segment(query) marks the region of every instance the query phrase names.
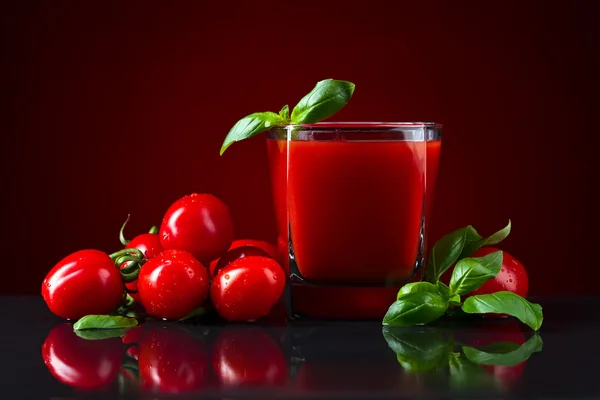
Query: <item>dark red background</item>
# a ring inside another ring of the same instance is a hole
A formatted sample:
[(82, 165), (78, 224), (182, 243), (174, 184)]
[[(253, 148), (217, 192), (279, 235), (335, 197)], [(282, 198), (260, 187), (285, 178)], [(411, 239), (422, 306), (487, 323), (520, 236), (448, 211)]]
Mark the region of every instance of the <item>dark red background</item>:
[(274, 240), (275, 232), (263, 137), (233, 145), (222, 158), (218, 149), (229, 128), (241, 117), (254, 111), (279, 110), (286, 102), (293, 106), (318, 80), (330, 77), (353, 81), (357, 87), (354, 98), (335, 120), (433, 120), (445, 126), (433, 238), (468, 223), (488, 234), (512, 219), (514, 230), (503, 246), (524, 263), (531, 274), (531, 295), (598, 293), (599, 264), (595, 259), (598, 195), (591, 192), (598, 181), (596, 152), (599, 55), (597, 41), (600, 34), (595, 2), (565, 1), (559, 3), (508, 1), (423, 2), (415, 1), (214, 1), (184, 2), (13, 2), (2, 9), (2, 115), (3, 249), (0, 293), (38, 293), (45, 272), (64, 255), (81, 248), (118, 249), (118, 229), (129, 212), (132, 216), (128, 237), (160, 222), (163, 213), (173, 200), (192, 192), (212, 192), (230, 205), (238, 236)]

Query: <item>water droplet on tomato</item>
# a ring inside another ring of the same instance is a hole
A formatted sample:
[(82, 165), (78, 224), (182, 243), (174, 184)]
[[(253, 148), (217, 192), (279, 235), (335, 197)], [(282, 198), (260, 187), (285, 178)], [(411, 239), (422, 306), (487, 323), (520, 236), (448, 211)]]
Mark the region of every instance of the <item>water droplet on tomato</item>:
[(230, 278), (229, 274), (225, 274), (224, 277), (226, 280), (230, 279)]

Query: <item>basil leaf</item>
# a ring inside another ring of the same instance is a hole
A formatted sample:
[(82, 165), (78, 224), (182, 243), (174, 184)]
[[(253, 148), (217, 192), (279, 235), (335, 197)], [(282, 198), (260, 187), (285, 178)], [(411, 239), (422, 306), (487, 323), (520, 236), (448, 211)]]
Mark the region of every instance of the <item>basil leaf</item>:
[(229, 146), (235, 142), (252, 137), (265, 131), (276, 125), (280, 125), (285, 123), (284, 119), (278, 114), (271, 112), (261, 112), (257, 113), (254, 113), (239, 120), (230, 130), (223, 143), (220, 152), (221, 156)]
[(280, 117), (286, 121), (289, 121), (290, 117), (289, 112), (289, 106), (287, 105), (285, 105), (280, 111), (279, 113)]
[(402, 295), (412, 293), (421, 292), (425, 292), (436, 293), (440, 294), (437, 286), (429, 282), (412, 282), (414, 283), (409, 283), (401, 287), (397, 295), (398, 300)]
[(543, 320), (542, 308), (539, 304), (533, 303), (514, 293), (506, 291), (502, 291), (491, 294), (478, 295), (467, 298), (462, 306), (462, 310), (467, 313), (473, 314), (494, 313), (507, 314), (517, 318), (534, 330), (539, 330), (542, 324)]
[(449, 361), (450, 383), (451, 387), (455, 389), (463, 389), (481, 387), (487, 387), (494, 384), (493, 376), (489, 374), (479, 365), (472, 362), (461, 354), (452, 352), (449, 356)]
[(470, 227), (472, 231), (467, 233), (467, 239), (463, 250), (459, 258), (467, 257), (477, 250), (483, 246), (494, 245), (499, 243), (505, 239), (510, 233), (511, 229), (511, 222), (509, 219), (507, 226), (486, 238), (482, 238), (474, 229), (475, 228)]
[(399, 296), (398, 300), (391, 305), (383, 319), (383, 325), (398, 326), (409, 326), (426, 324), (435, 320), (444, 314), (449, 304), (438, 294), (427, 292), (415, 292)]
[(199, 307), (193, 310), (185, 316), (177, 320), (177, 322), (179, 322), (183, 321), (197, 317), (204, 315), (208, 311), (203, 307)]
[(459, 261), (454, 268), (450, 282), (450, 292), (460, 295), (465, 295), (482, 286), (488, 280), (496, 277), (501, 270), (503, 254), (502, 251), (496, 251), (483, 257), (473, 258), (465, 258)]
[(413, 372), (425, 372), (443, 366), (447, 352), (451, 345), (450, 341), (442, 336), (441, 332), (438, 329), (421, 331), (415, 331), (414, 329), (394, 327), (384, 327), (383, 331), (383, 335), (390, 348), (396, 353), (397, 359), (404, 369)]
[(333, 115), (346, 105), (352, 96), (355, 88), (354, 84), (350, 82), (330, 79), (326, 79), (317, 83), (313, 90), (301, 99), (292, 111), (291, 118), (291, 123), (315, 123)]
[(451, 304), (449, 305), (460, 305), (461, 301), (460, 299), (460, 295), (456, 294), (452, 294), (449, 287), (444, 283), (440, 281), (438, 281), (436, 285), (438, 289), (439, 294)]
[(79, 319), (73, 326), (73, 330), (98, 329), (104, 329), (123, 328), (135, 326), (139, 323), (135, 318), (129, 318), (121, 316), (101, 315), (88, 315)]
[(515, 343), (509, 342), (493, 343), (492, 345), (480, 348), (475, 348), (464, 346), (462, 348), (465, 355), (469, 360), (476, 363), (485, 365), (508, 366), (512, 366), (520, 364), (529, 359), (534, 352), (540, 352), (543, 346), (543, 342), (540, 336), (535, 334), (526, 342), (520, 346)]
[(113, 329), (96, 329), (74, 330), (76, 335), (86, 340), (102, 340), (112, 338), (119, 338), (123, 336), (130, 328), (117, 328)]
[(444, 272), (453, 264), (457, 261), (463, 250), (467, 237), (470, 226), (459, 229), (444, 236), (438, 240), (432, 249), (431, 256), (429, 260), (428, 274), (430, 283), (436, 283)]

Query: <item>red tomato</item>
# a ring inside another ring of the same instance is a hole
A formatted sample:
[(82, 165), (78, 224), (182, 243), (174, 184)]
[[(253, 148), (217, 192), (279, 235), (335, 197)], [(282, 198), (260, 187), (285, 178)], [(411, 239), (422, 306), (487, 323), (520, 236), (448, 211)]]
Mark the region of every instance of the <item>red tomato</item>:
[(159, 236), (164, 249), (177, 249), (186, 251), (190, 253), (201, 262), (207, 265), (213, 260), (223, 255), (229, 248), (233, 239), (233, 226), (228, 207), (215, 196), (208, 194), (197, 194), (193, 193), (178, 200), (170, 206), (163, 219), (160, 229)]
[(248, 329), (225, 327), (216, 339), (211, 348), (211, 358), (213, 369), (219, 383), (225, 386), (267, 386), (286, 384), (288, 372), (286, 363), (280, 348), (272, 338), (263, 329), (255, 327)]
[[(160, 254), (163, 250), (158, 234), (149, 233), (137, 235), (125, 248), (137, 248), (143, 253), (146, 259), (150, 259)], [(137, 292), (137, 280), (126, 284), (127, 289), (134, 292)], [(137, 302), (141, 301), (138, 293), (130, 293), (131, 297)], [(125, 268), (130, 262), (122, 264), (121, 268)]]
[(140, 374), (142, 381), (142, 388), (146, 390), (164, 393), (179, 393), (197, 390), (205, 386), (207, 381), (208, 359), (208, 352), (204, 341), (195, 338), (176, 327), (170, 326), (168, 327), (154, 327), (147, 331), (140, 346), (139, 362)]
[(271, 309), (277, 302), (281, 296), (285, 285), (285, 275), (279, 264), (271, 258), (256, 256), (251, 256), (236, 260), (223, 269), (214, 279), (210, 291), (211, 298), (216, 310), (221, 317), (231, 321), (248, 321), (255, 320), (268, 314)]
[(172, 319), (179, 319), (204, 303), (208, 295), (209, 279), (206, 268), (189, 253), (181, 250), (166, 250), (157, 256), (147, 261), (141, 269), (138, 279), (138, 289), (142, 304), (149, 315), (159, 318)]
[(245, 246), (250, 246), (259, 248), (263, 250), (268, 253), (270, 257), (279, 261), (277, 248), (272, 244), (265, 241), (258, 240), (252, 239), (240, 239), (233, 241), (229, 249), (230, 250)]
[[(506, 251), (502, 251), (503, 255), (503, 260), (501, 270), (496, 278), (488, 280), (482, 286), (468, 295), (477, 295), (494, 293), (500, 291), (509, 291), (517, 294), (523, 297), (527, 296), (529, 284), (528, 283), (528, 276), (526, 271), (522, 264)], [(474, 252), (470, 257), (481, 257), (500, 250), (492, 247), (483, 247)]]
[(89, 314), (107, 314), (117, 309), (123, 298), (124, 289), (120, 273), (111, 259), (106, 253), (96, 250), (81, 250), (66, 257), (52, 268), (43, 281), (41, 292), (44, 299), (50, 310), (58, 316), (69, 319), (77, 319)]
[(213, 277), (221, 270), (232, 262), (238, 259), (250, 256), (260, 256), (265, 257), (272, 258), (268, 253), (260, 248), (252, 246), (241, 246), (228, 251), (226, 254), (221, 257), (210, 272)]
[(97, 390), (109, 386), (117, 377), (120, 369), (123, 352), (122, 344), (120, 338), (114, 338), (99, 340), (86, 340), (77, 336), (74, 332), (71, 324), (61, 324), (55, 328), (48, 334), (42, 346), (42, 354), (44, 362), (52, 375), (61, 382), (79, 390)]

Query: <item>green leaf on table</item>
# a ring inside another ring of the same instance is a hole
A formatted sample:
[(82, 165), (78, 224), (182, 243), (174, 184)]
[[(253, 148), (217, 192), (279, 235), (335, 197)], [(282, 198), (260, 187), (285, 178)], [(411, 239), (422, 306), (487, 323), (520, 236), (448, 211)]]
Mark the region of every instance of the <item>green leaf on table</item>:
[(331, 116), (337, 112), (346, 105), (352, 96), (355, 88), (354, 84), (350, 82), (330, 79), (326, 79), (317, 83), (313, 90), (301, 99), (292, 111), (291, 118), (291, 122), (295, 124), (306, 124), (315, 123)]
[(438, 287), (430, 282), (414, 282), (403, 285), (400, 289), (397, 295), (398, 299), (403, 295), (411, 293), (422, 292), (439, 293)]
[(505, 227), (486, 238), (482, 238), (472, 227), (466, 227), (470, 229), (468, 229), (467, 237), (465, 245), (459, 259), (467, 257), (477, 250), (483, 246), (495, 245), (499, 243), (505, 239), (510, 233), (511, 229), (511, 223), (510, 219)]
[(287, 105), (286, 105), (280, 110), (279, 114), (282, 119), (286, 121), (286, 122), (290, 120), (289, 110), (289, 106)]
[(98, 329), (105, 329), (124, 328), (136, 326), (139, 322), (135, 319), (116, 315), (88, 315), (79, 319), (73, 326), (73, 330)]
[(222, 145), (220, 152), (221, 156), (227, 148), (235, 142), (255, 136), (275, 126), (286, 123), (286, 121), (279, 115), (273, 112), (257, 112), (249, 115), (241, 119), (231, 128)]
[(471, 258), (465, 258), (458, 261), (452, 273), (450, 284), (450, 291), (461, 296), (467, 294), (480, 287), (488, 280), (497, 276), (501, 269), (503, 256), (502, 251), (497, 251), (481, 257)]
[(476, 363), (485, 365), (506, 366), (512, 366), (520, 364), (529, 359), (532, 354), (541, 351), (543, 346), (543, 341), (539, 335), (535, 333), (531, 338), (521, 345), (511, 342), (501, 342), (478, 348), (463, 346), (462, 348), (465, 355), (469, 360)]
[(432, 249), (427, 272), (431, 283), (436, 283), (442, 275), (450, 266), (456, 262), (463, 250), (467, 237), (470, 226), (459, 229), (444, 236), (436, 242)]
[(113, 328), (111, 329), (92, 329), (74, 330), (75, 334), (80, 337), (87, 340), (100, 340), (112, 338), (119, 338), (123, 336), (130, 328)]
[(399, 296), (396, 302), (391, 305), (383, 319), (383, 325), (398, 326), (410, 326), (426, 324), (435, 320), (442, 316), (448, 307), (448, 303), (438, 293), (424, 292), (414, 292)]
[(534, 330), (539, 330), (543, 321), (542, 307), (538, 304), (530, 302), (517, 294), (507, 291), (503, 291), (490, 294), (478, 295), (467, 298), (462, 305), (462, 310), (467, 313), (474, 314), (496, 313), (509, 315), (517, 318), (522, 322), (530, 327)]
[(438, 281), (436, 285), (438, 289), (438, 292), (442, 297), (448, 301), (450, 305), (459, 305), (461, 304), (461, 300), (460, 295), (455, 293), (453, 294), (448, 286), (444, 283), (440, 281)]
[(439, 368), (444, 364), (446, 354), (451, 346), (450, 341), (443, 336), (440, 331), (436, 329), (422, 330), (415, 330), (414, 328), (396, 327), (383, 327), (383, 335), (388, 345), (396, 354), (398, 360), (405, 370), (416, 372), (424, 372)]

